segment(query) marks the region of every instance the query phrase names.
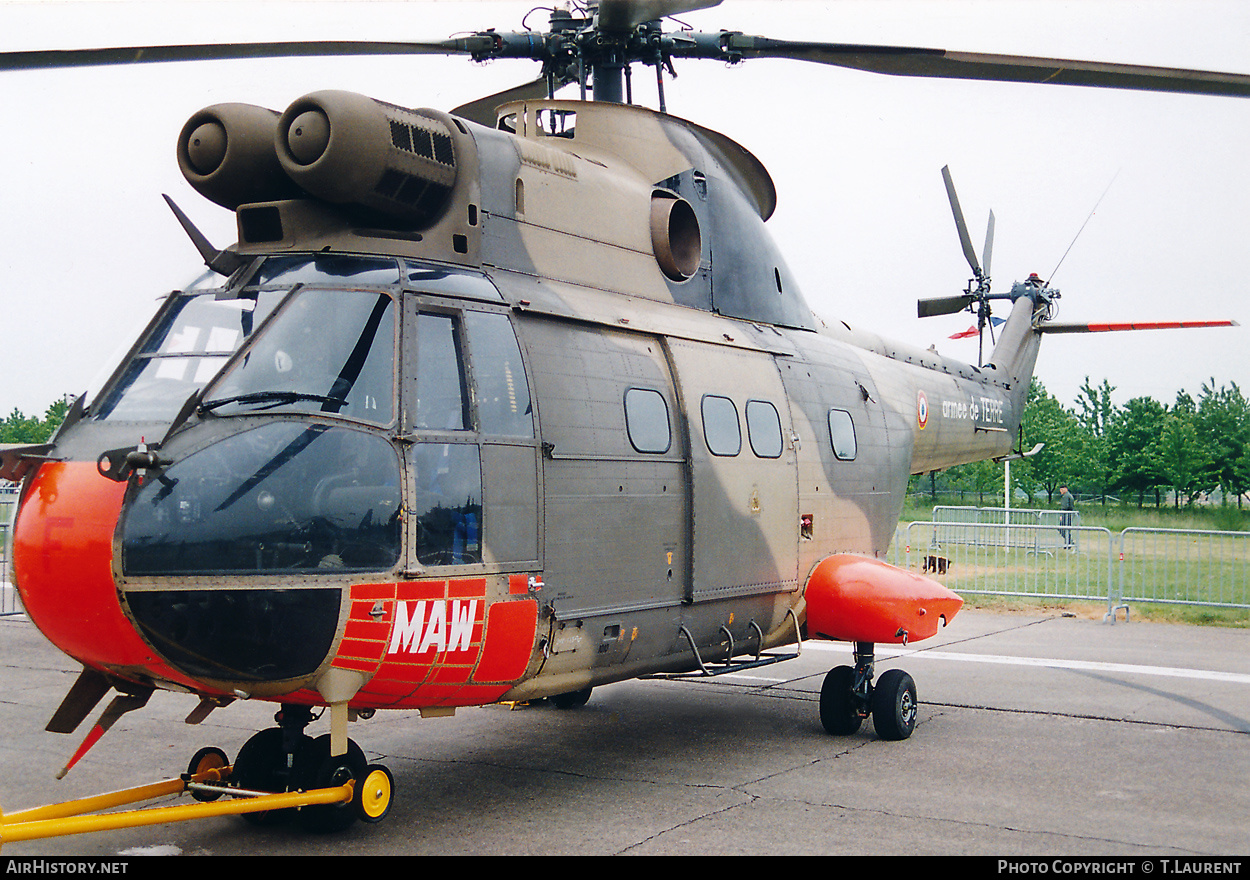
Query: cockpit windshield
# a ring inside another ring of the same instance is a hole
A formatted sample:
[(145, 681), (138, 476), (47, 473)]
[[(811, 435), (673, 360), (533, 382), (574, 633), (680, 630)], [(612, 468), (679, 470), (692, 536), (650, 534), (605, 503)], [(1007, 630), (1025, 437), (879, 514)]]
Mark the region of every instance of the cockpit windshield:
[(199, 410), (224, 415), (252, 414), (262, 412), (322, 412), (379, 424), (390, 424), (394, 413), (395, 331), (395, 310), (393, 297), (383, 292), (305, 288), (295, 291), (259, 337), (222, 378), (205, 392)]
[[(403, 287), (427, 294), (501, 303), (499, 291), (480, 273), (385, 257), (320, 253), (271, 256), (255, 260), (226, 280), (210, 271), (194, 281), (184, 292), (172, 295), (148, 329), (148, 334), (91, 412), (95, 418), (147, 422), (172, 421), (193, 393), (208, 385), (199, 412), (232, 415), (274, 411), (322, 412), (379, 424), (391, 424), (395, 410), (396, 292)], [(221, 374), (232, 356), (250, 344), (227, 374)], [(273, 314), (262, 338), (250, 339)]]

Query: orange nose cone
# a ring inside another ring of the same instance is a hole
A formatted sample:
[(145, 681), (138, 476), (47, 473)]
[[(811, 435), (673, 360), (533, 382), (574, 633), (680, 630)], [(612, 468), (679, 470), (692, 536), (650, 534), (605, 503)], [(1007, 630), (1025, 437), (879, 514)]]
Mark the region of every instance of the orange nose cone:
[(94, 462), (46, 462), (36, 475), (15, 521), (13, 547), (13, 565), (22, 602), (29, 617), (54, 644), (81, 662), (92, 665), (131, 666), (147, 665), (155, 659), (122, 612), (113, 575), (113, 543), (126, 485), (101, 477)]
[(827, 557), (813, 571), (806, 589), (808, 631), (814, 637), (860, 642), (897, 643), (920, 640), (933, 636), (944, 622), (949, 622), (962, 607), (963, 599), (936, 581), (871, 558), (845, 555)]

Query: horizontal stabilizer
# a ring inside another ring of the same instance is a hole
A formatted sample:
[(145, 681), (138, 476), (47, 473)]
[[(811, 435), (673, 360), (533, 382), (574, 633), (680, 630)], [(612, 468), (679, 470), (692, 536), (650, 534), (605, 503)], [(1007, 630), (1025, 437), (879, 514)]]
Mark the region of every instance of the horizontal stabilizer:
[(1171, 321), (1149, 322), (1063, 323), (1044, 323), (1037, 329), (1043, 333), (1087, 333), (1166, 329), (1185, 329), (1219, 327), (1233, 327), (1240, 326), (1236, 321), (1225, 320), (1221, 321)]

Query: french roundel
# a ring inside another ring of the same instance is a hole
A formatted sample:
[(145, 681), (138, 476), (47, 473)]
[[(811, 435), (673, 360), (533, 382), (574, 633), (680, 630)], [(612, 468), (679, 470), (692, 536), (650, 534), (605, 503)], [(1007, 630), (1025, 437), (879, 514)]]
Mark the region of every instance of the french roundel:
[(928, 405), (926, 396), (923, 391), (919, 391), (917, 399), (917, 419), (919, 428), (922, 430), (926, 427), (928, 418)]

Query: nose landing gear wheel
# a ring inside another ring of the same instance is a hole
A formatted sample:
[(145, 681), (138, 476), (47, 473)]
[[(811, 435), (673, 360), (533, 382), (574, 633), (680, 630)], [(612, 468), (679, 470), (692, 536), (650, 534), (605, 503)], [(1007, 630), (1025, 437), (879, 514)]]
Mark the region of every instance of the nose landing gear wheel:
[(918, 709), (915, 684), (910, 675), (900, 669), (892, 669), (880, 676), (872, 694), (872, 711), (874, 726), (878, 735), (885, 740), (902, 740), (910, 737), (915, 727)]
[[(231, 777), (233, 782), (243, 789), (267, 792), (282, 792), (288, 790), (287, 786), (289, 774), (286, 764), (286, 752), (284, 746), (284, 731), (280, 728), (275, 727), (261, 730), (245, 742), (237, 755)], [(260, 826), (274, 825), (286, 820), (293, 814), (292, 808), (243, 814), (243, 819), (252, 824)]]
[[(331, 736), (326, 734), (305, 743), (296, 757), (292, 774), (296, 787), (303, 790), (341, 786), (354, 779), (356, 783), (355, 791), (360, 792), (361, 781), (367, 776), (367, 762), (363, 752), (355, 742), (349, 740), (347, 753), (340, 756), (330, 756)], [(318, 833), (343, 831), (359, 817), (351, 803), (307, 806), (300, 808), (298, 815), (300, 825), (306, 830)]]

